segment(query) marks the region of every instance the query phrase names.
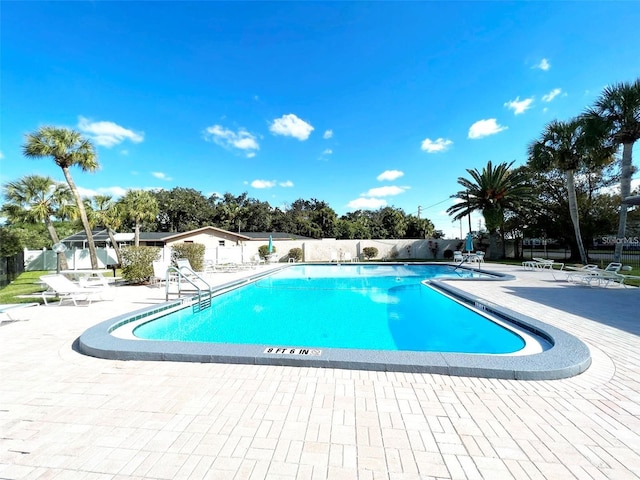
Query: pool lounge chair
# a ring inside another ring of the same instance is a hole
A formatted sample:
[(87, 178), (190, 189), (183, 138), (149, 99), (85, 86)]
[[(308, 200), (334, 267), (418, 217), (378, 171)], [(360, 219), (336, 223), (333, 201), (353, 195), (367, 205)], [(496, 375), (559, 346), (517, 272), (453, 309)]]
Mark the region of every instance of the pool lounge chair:
[(571, 269), (572, 271), (567, 274), (567, 281), (592, 286), (602, 286), (606, 287), (612, 283), (624, 284), (625, 277), (618, 273), (622, 267), (622, 264), (618, 262), (612, 262), (604, 269), (600, 269), (595, 265), (590, 264), (576, 269)]
[(167, 281), (167, 271), (170, 265), (170, 262), (160, 261), (152, 261), (153, 272), (153, 276), (151, 278), (151, 284), (159, 287)]
[(59, 298), (59, 305), (68, 300), (72, 301), (76, 307), (79, 301), (87, 301), (90, 305), (93, 300), (103, 300), (112, 297), (109, 294), (112, 287), (83, 287), (73, 282), (61, 274), (41, 275), (40, 280), (48, 286), (48, 290), (41, 293), (45, 305), (48, 305), (47, 298), (52, 295)]
[(538, 257), (533, 257), (532, 260), (522, 262), (522, 265), (525, 270), (537, 270), (535, 269), (544, 270), (544, 269), (553, 270), (557, 266), (562, 271), (564, 267), (564, 263), (556, 262), (552, 259), (546, 259)]

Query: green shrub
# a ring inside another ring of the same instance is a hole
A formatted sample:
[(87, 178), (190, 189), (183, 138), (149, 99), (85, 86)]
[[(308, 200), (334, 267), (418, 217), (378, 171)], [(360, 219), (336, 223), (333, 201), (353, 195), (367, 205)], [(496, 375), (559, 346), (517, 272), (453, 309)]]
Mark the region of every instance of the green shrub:
[(205, 245), (197, 243), (181, 243), (172, 245), (172, 259), (175, 260), (184, 258), (188, 259), (193, 270), (199, 272), (204, 270), (204, 265)]
[(153, 269), (152, 262), (158, 259), (160, 254), (160, 248), (154, 247), (138, 246), (140, 247), (131, 246), (123, 248), (121, 252), (122, 256), (122, 275), (124, 280), (133, 283), (141, 283), (149, 279), (153, 274)]
[(294, 259), (294, 261), (298, 262), (302, 261), (303, 257), (303, 250), (300, 248), (293, 248), (289, 250), (288, 255), (289, 259)]
[[(270, 255), (269, 251), (268, 250), (268, 245), (263, 245), (259, 247), (258, 252), (261, 258), (266, 259), (268, 255)], [(275, 246), (272, 246), (272, 252), (270, 252), (275, 254), (276, 250)]]
[(365, 247), (361, 250), (365, 258), (369, 260), (376, 257), (378, 254), (378, 249), (375, 247)]

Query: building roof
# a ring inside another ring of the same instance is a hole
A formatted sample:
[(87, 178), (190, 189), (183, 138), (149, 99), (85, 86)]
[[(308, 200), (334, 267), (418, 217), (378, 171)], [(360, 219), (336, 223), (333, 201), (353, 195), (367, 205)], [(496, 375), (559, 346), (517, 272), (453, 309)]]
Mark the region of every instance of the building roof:
[[(209, 231), (213, 231), (227, 236), (231, 236), (243, 241), (254, 239), (241, 233), (237, 233), (210, 226), (208, 226), (186, 232), (140, 232), (140, 241), (146, 242), (149, 241), (168, 241), (182, 237), (187, 237), (199, 233)], [(81, 242), (86, 241), (86, 232), (83, 230), (61, 240), (63, 242)], [(94, 229), (93, 232), (94, 241), (109, 241), (108, 231), (105, 229)], [(117, 241), (133, 241), (134, 234), (129, 232), (115, 233)]]
[(624, 201), (625, 204), (634, 205), (640, 205), (640, 195), (638, 195), (634, 196), (626, 197)]
[(236, 237), (240, 240), (251, 240), (251, 238), (244, 235), (240, 233), (237, 233), (215, 227), (211, 226), (204, 227), (186, 232), (172, 232), (164, 234), (165, 236), (160, 238), (165, 241), (187, 236), (199, 233), (204, 233), (208, 231), (211, 231), (230, 236)]
[(261, 240), (268, 241), (269, 237), (271, 236), (273, 240), (310, 240), (311, 238), (295, 234), (292, 234), (284, 232), (239, 232), (243, 235), (250, 238), (252, 240)]
[[(87, 237), (86, 232), (83, 230), (73, 234), (61, 240), (61, 242), (80, 242), (85, 241)], [(92, 234), (95, 241), (109, 241), (108, 231), (105, 229), (93, 229)]]

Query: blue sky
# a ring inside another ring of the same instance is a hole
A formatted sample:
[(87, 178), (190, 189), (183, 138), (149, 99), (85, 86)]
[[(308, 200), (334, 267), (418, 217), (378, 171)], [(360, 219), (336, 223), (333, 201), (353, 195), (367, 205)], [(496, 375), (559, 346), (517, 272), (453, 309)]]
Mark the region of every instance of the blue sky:
[(0, 183), (31, 173), (65, 180), (51, 159), (29, 160), (20, 154), (25, 134), (47, 124), (75, 128), (94, 141), (102, 169), (92, 174), (73, 169), (72, 173), (83, 194), (108, 193), (118, 196), (128, 189), (190, 187), (205, 193), (243, 193), (280, 207), (300, 198), (325, 200), (341, 215), (355, 209), (390, 205), (427, 218), (448, 235), (459, 234), (461, 226), (444, 213), (468, 168), (482, 168), (488, 161), (525, 163), (527, 146), (551, 119), (566, 120), (584, 111), (608, 84), (635, 80), (640, 74), (640, 10), (638, 2), (192, 2), (1, 2), (1, 74)]

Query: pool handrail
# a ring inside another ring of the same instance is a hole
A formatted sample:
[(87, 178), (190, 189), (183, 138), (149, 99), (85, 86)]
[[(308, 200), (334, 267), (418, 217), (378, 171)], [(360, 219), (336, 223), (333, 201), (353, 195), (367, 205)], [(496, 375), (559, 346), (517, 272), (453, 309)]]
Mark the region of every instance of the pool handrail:
[(170, 265), (167, 269), (165, 279), (165, 298), (167, 302), (169, 298), (170, 279), (175, 279), (178, 287), (178, 295), (179, 297), (181, 292), (180, 285), (183, 279), (184, 280), (193, 286), (197, 293), (198, 300), (197, 305), (202, 308), (202, 290), (199, 285), (194, 282), (192, 278), (194, 277), (208, 287), (207, 290), (209, 302), (210, 302), (211, 295), (213, 288), (202, 276), (195, 272), (191, 268), (184, 266), (178, 268)]

